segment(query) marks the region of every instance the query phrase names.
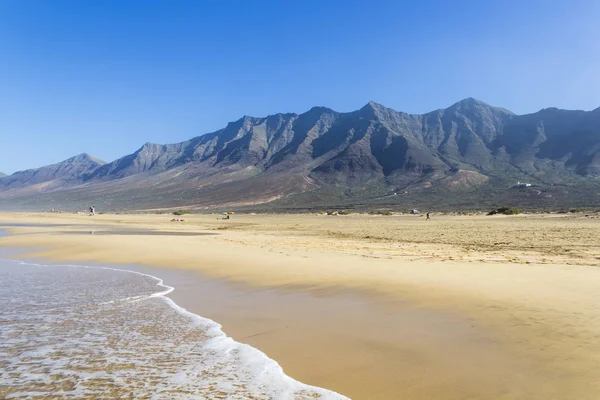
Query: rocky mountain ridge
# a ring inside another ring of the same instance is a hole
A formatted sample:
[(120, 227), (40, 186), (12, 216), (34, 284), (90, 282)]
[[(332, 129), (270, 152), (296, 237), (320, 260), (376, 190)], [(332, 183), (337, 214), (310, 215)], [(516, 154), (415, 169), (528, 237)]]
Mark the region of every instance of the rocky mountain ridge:
[[(107, 198), (112, 207), (119, 202), (127, 203), (130, 195), (140, 200), (141, 207), (188, 206), (211, 207), (223, 204), (238, 205), (296, 202), (313, 202), (315, 197), (324, 201), (366, 201), (398, 192), (440, 190), (468, 193), (483, 185), (506, 187), (520, 178), (542, 186), (564, 185), (576, 186), (597, 184), (600, 173), (600, 108), (586, 112), (550, 108), (522, 116), (468, 97), (450, 107), (423, 114), (407, 114), (370, 102), (356, 112), (340, 113), (325, 107), (315, 107), (302, 114), (282, 113), (260, 118), (245, 116), (220, 130), (179, 143), (162, 145), (147, 143), (135, 152), (107, 164), (88, 155), (78, 156), (60, 163), (34, 170), (22, 171), (0, 179), (0, 198), (19, 198), (19, 192), (53, 193), (59, 199), (61, 192), (79, 194), (74, 198), (84, 198), (83, 189), (91, 196)], [(167, 194), (154, 204), (145, 190)], [(115, 196), (115, 191), (122, 192), (122, 197)]]
[(88, 154), (84, 153), (70, 158), (61, 162), (33, 169), (18, 171), (8, 176), (0, 177), (0, 190), (7, 190), (43, 184), (47, 187), (50, 186), (62, 187), (72, 182), (80, 180), (84, 175), (93, 172), (99, 167), (105, 164), (105, 162)]

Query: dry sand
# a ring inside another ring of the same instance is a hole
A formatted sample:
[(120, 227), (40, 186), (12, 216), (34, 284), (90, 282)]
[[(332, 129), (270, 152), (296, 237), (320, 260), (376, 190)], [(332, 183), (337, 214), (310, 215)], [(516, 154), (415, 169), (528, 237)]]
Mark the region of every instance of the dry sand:
[[(170, 215), (128, 215), (2, 214), (0, 223), (58, 224), (50, 227), (8, 227), (16, 235), (0, 239), (2, 245), (44, 248), (33, 255), (57, 260), (134, 264), (164, 268), (156, 273), (177, 288), (172, 297), (182, 306), (221, 323), (225, 331), (239, 341), (253, 345), (277, 360), (288, 374), (300, 381), (329, 388), (356, 399), (597, 399), (600, 391), (600, 219), (596, 215), (480, 216), (434, 216), (431, 222), (417, 216), (236, 215), (230, 220), (220, 220), (216, 215), (184, 216), (185, 222), (173, 223)], [(215, 233), (206, 236), (156, 235), (140, 231), (122, 231), (131, 228), (154, 229), (160, 232)], [(127, 235), (102, 234), (108, 230)]]

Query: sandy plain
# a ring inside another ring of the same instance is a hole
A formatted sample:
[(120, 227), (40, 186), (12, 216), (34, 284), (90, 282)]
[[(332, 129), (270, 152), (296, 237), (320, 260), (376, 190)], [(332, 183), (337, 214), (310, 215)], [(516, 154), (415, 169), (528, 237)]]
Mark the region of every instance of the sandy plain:
[(495, 216), (434, 216), (430, 222), (419, 216), (236, 215), (226, 221), (215, 215), (184, 215), (185, 222), (169, 222), (173, 215), (88, 215), (28, 213), (0, 215), (0, 227), (15, 235), (0, 238), (0, 245), (37, 248), (26, 255), (60, 261), (142, 265), (177, 289), (171, 297), (185, 308), (221, 323), (226, 334), (260, 349), (280, 363), (287, 374), (303, 382), (334, 390), (355, 399), (597, 399), (600, 393), (600, 214)]

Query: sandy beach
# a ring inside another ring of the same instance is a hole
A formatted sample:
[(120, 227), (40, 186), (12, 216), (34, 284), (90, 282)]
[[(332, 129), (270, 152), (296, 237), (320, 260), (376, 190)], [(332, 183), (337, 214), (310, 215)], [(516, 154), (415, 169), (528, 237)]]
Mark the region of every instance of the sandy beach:
[(140, 265), (176, 288), (171, 296), (179, 305), (221, 324), (224, 331), (238, 341), (256, 347), (281, 364), (288, 375), (303, 382), (330, 389), (355, 399), (596, 399), (600, 389), (600, 251), (600, 214), (579, 214), (500, 216), (434, 216), (430, 222), (419, 216), (321, 215), (236, 215), (227, 221), (216, 215), (184, 215), (184, 222), (171, 222), (172, 214), (95, 215), (17, 213), (0, 215), (0, 227), (13, 235), (0, 238), (0, 245), (32, 248), (19, 257), (40, 257), (55, 261)]

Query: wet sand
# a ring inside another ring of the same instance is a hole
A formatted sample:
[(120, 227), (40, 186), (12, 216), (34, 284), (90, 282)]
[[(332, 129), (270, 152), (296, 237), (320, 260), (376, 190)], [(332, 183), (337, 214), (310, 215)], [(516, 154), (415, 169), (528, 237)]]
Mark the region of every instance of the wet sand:
[[(141, 264), (162, 269), (151, 272), (177, 288), (172, 297), (178, 304), (222, 324), (224, 331), (239, 341), (253, 345), (279, 362), (288, 375), (310, 384), (325, 387), (357, 399), (468, 399), (595, 399), (600, 390), (600, 287), (599, 219), (581, 216), (459, 217), (437, 217), (426, 223), (421, 217), (328, 216), (236, 216), (227, 222), (212, 216), (191, 216), (183, 223), (168, 223), (168, 215), (95, 216), (13, 214), (0, 216), (0, 221), (24, 223), (68, 223), (72, 227), (10, 227), (11, 233), (29, 233), (0, 239), (0, 245), (47, 247), (34, 255), (59, 260)], [(164, 230), (174, 232), (219, 233), (212, 236), (163, 236), (55, 234), (60, 232), (83, 232), (90, 223), (100, 225)]]

